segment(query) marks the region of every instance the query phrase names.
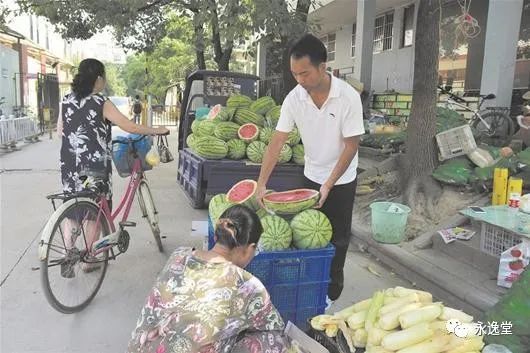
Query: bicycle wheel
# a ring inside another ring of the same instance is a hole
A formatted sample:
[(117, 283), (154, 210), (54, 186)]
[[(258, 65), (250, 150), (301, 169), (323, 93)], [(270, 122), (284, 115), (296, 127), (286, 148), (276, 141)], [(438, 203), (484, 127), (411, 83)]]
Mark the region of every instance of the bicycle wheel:
[(39, 249), (41, 262), (40, 271), (43, 290), (49, 304), (61, 313), (74, 313), (82, 310), (91, 302), (100, 288), (106, 273), (108, 262), (108, 250), (95, 255), (89, 251), (92, 242), (109, 234), (109, 223), (105, 214), (99, 212), (99, 206), (92, 201), (87, 199), (69, 200), (62, 205), (52, 216), (45, 227)]
[(508, 145), (510, 139), (514, 133), (514, 126), (513, 122), (509, 116), (499, 111), (489, 111), (482, 115), (482, 119), (490, 126), (489, 130), (480, 119), (476, 119), (471, 126), (475, 129), (475, 139), (478, 144), (483, 143), (492, 146), (500, 147)]
[(158, 213), (155, 206), (149, 187), (146, 181), (142, 180), (139, 185), (138, 192), (138, 201), (142, 212), (142, 216), (146, 218), (149, 225), (152, 231), (155, 241), (160, 252), (163, 252), (163, 247), (160, 235), (160, 232), (158, 220)]

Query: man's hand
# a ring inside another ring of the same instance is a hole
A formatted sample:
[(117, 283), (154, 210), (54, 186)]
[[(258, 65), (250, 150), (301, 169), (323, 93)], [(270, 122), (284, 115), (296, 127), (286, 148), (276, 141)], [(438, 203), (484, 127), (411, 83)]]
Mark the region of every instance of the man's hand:
[(261, 208), (265, 208), (265, 207), (262, 200), (265, 195), (266, 191), (266, 187), (267, 186), (258, 184), (257, 187), (255, 195), (256, 200)]
[(321, 208), (324, 204), (328, 196), (331, 189), (331, 187), (330, 187), (325, 184), (323, 184), (319, 190), (320, 194), (319, 202), (318, 203), (314, 208)]

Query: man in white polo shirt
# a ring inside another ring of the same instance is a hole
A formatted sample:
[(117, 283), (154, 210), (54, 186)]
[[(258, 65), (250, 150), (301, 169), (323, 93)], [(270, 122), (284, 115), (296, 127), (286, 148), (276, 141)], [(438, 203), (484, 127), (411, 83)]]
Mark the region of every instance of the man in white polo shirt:
[(263, 159), (258, 182), (257, 196), (260, 202), (265, 193), (267, 182), (277, 162), (281, 148), (286, 142), (290, 131), (296, 126), (299, 130), (305, 150), (305, 164), (304, 171), (306, 187), (320, 191), (320, 200), (317, 207), (329, 217), (333, 228), (332, 242), (337, 249), (331, 267), (331, 281), (328, 288), (328, 302), (336, 300), (342, 292), (344, 279), (343, 270), (351, 232), (351, 223), (356, 184), (358, 158), (357, 154), (360, 138), (364, 133), (362, 106), (360, 96), (350, 85), (326, 72), (327, 50), (321, 41), (313, 35), (307, 34), (298, 40), (290, 50), (290, 64), (292, 73), (298, 84), (287, 96), (282, 104), (281, 113), (277, 126)]

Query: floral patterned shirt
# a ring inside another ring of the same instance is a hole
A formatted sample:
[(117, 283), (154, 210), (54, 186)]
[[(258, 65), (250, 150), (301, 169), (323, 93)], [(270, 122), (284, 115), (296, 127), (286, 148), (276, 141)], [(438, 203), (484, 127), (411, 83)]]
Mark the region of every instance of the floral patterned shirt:
[(105, 196), (110, 200), (112, 196), (111, 175), (112, 171), (111, 136), (111, 123), (103, 118), (103, 108), (106, 98), (99, 94), (93, 94), (82, 99), (78, 100), (72, 92), (64, 97), (61, 103), (61, 117), (63, 125), (62, 144), (60, 156), (63, 192), (74, 192), (83, 190), (83, 182), (80, 177), (85, 171), (93, 171), (106, 174), (106, 181), (104, 187)]
[(205, 261), (194, 256), (191, 248), (177, 248), (171, 256), (163, 270), (159, 275), (140, 314), (128, 348), (128, 353), (183, 353), (198, 352), (205, 353), (230, 352), (245, 333), (251, 332), (283, 330), (284, 324), (280, 315), (273, 305), (266, 289), (258, 279), (243, 269), (229, 262), (217, 263)]

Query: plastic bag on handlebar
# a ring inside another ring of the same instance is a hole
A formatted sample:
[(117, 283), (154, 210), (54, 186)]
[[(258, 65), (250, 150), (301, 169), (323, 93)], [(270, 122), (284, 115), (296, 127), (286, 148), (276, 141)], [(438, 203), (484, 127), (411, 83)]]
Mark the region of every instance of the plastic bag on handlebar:
[(173, 161), (174, 159), (169, 149), (168, 141), (167, 140), (167, 136), (158, 136), (158, 153), (160, 157), (160, 162), (163, 163), (167, 163)]
[(154, 167), (155, 166), (157, 166), (160, 162), (160, 156), (156, 147), (153, 145), (149, 151), (146, 155), (145, 159), (148, 164)]

